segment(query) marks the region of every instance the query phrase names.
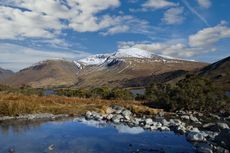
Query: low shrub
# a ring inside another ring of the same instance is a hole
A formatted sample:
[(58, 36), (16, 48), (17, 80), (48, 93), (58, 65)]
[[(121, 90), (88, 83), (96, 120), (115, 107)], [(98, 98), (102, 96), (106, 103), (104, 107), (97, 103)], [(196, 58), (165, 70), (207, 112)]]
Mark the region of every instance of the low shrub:
[(87, 98), (97, 98), (110, 100), (111, 99), (118, 99), (127, 100), (131, 100), (133, 99), (133, 95), (131, 94), (129, 90), (120, 88), (115, 88), (111, 89), (107, 87), (97, 87), (99, 88), (87, 89), (60, 89), (56, 90), (57, 95), (62, 96), (72, 97)]
[(221, 110), (230, 111), (230, 104), (229, 97), (225, 96), (225, 93), (221, 90), (219, 88), (215, 87), (213, 83), (209, 80), (208, 79), (193, 75), (188, 75), (185, 79), (181, 80), (174, 85), (164, 84), (153, 84), (146, 88), (146, 96), (147, 100), (149, 100), (151, 104), (157, 107), (164, 108), (164, 109), (169, 111), (182, 110), (189, 110), (206, 111), (217, 112)]

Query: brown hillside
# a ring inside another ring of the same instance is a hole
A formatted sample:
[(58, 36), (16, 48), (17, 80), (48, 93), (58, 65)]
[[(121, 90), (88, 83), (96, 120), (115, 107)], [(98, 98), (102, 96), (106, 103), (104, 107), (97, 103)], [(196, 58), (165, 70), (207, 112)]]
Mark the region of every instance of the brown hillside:
[(68, 86), (72, 85), (75, 81), (76, 80), (76, 76), (79, 71), (78, 67), (72, 62), (70, 62), (62, 60), (48, 60), (35, 65), (20, 71), (13, 76), (9, 78), (4, 82), (7, 84), (13, 86), (17, 86), (28, 85), (37, 88), (41, 87), (56, 86)]

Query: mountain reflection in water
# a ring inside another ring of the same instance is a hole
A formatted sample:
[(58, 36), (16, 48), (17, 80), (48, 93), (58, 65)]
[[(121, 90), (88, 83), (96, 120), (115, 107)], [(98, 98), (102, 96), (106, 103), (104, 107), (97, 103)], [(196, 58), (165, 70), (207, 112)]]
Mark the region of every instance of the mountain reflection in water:
[[(141, 151), (145, 153), (160, 152), (166, 152), (170, 153), (177, 152), (183, 152), (190, 153), (194, 152), (190, 143), (186, 141), (185, 137), (177, 135), (171, 132), (148, 132), (139, 127), (130, 127), (123, 125), (114, 125), (101, 122), (81, 120), (81, 122), (70, 120), (62, 121), (54, 121), (44, 122), (40, 121), (32, 122), (25, 121), (23, 122), (13, 121), (5, 123), (0, 123), (0, 152), (6, 153), (10, 150), (13, 150), (17, 153), (46, 153), (50, 152), (67, 153), (131, 153)], [(51, 145), (53, 150), (49, 150)]]

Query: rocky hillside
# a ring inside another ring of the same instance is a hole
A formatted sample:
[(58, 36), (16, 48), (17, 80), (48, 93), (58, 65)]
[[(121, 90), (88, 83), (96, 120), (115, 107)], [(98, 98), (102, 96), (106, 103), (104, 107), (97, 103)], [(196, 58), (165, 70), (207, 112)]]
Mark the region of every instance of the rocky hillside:
[(4, 81), (9, 85), (16, 86), (18, 86), (27, 85), (38, 88), (38, 87), (59, 86), (68, 86), (72, 85), (76, 81), (76, 77), (79, 72), (80, 69), (78, 68), (74, 62), (70, 62), (62, 60), (47, 60), (49, 61), (44, 61), (36, 64), (28, 68), (22, 70), (18, 72), (13, 76)]
[(0, 83), (4, 83), (4, 80), (13, 75), (15, 73), (9, 70), (7, 70), (0, 68)]
[(76, 83), (76, 87), (109, 86), (113, 87), (118, 86), (128, 87), (139, 86), (144, 86), (151, 82), (165, 82), (170, 81), (179, 77), (189, 72), (199, 70), (208, 64), (205, 63), (190, 61), (157, 55), (151, 52), (135, 48), (131, 48), (129, 49), (120, 49), (116, 52), (112, 54), (98, 55), (93, 56), (77, 61), (86, 66), (81, 72), (78, 77), (78, 81)]
[[(108, 59), (104, 64), (98, 65), (89, 66), (81, 71), (78, 76), (78, 80), (76, 84), (77, 87), (106, 86), (122, 86), (124, 87), (137, 86), (136, 82), (139, 78), (143, 78), (151, 76), (158, 76), (167, 73), (178, 71), (178, 72), (185, 71), (193, 71), (204, 67), (207, 65), (203, 63), (187, 61), (170, 59), (171, 60), (167, 60), (159, 58), (137, 58), (127, 57), (125, 58)], [(156, 80), (157, 81), (163, 80), (159, 76)], [(178, 76), (175, 72), (173, 77)], [(130, 80), (133, 80), (129, 83), (125, 83)]]

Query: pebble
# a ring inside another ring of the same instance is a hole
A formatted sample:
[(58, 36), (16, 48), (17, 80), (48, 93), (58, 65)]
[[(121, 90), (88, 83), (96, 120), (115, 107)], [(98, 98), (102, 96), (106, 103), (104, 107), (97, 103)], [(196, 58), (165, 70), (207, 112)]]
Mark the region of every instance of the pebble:
[(49, 151), (53, 151), (55, 149), (55, 145), (53, 144), (49, 146), (48, 145), (48, 149)]

